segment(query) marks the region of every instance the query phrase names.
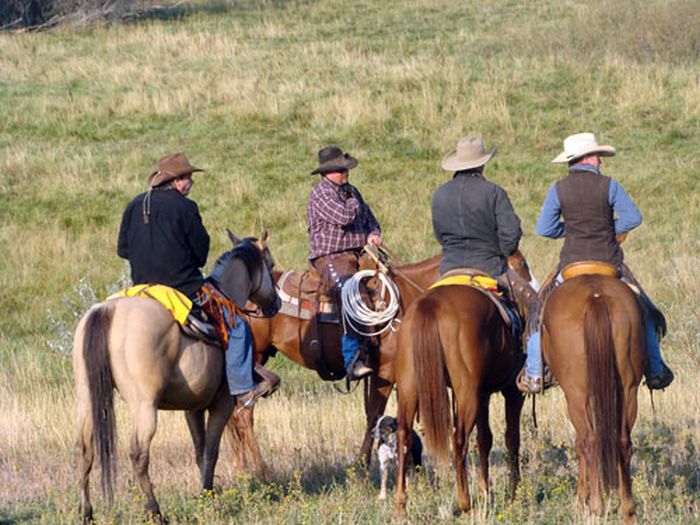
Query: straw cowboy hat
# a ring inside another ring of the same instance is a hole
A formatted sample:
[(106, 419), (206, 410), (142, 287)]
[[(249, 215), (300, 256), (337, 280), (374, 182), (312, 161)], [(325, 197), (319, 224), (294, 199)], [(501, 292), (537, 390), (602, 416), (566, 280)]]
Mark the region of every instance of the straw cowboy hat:
[(148, 183), (150, 187), (156, 187), (184, 175), (190, 174), (196, 172), (203, 172), (204, 170), (191, 165), (184, 153), (175, 153), (164, 157), (159, 160), (157, 165), (158, 169), (149, 175)]
[(487, 153), (482, 139), (478, 136), (470, 135), (459, 140), (456, 149), (445, 155), (442, 161), (442, 168), (447, 171), (458, 171), (477, 168), (486, 164), (496, 153), (496, 148)]
[(324, 174), (342, 171), (349, 170), (357, 166), (358, 161), (348, 153), (344, 153), (341, 149), (336, 146), (331, 146), (322, 149), (318, 152), (319, 162), (319, 167), (315, 169), (311, 172), (311, 175), (318, 174)]
[(564, 151), (551, 161), (553, 163), (566, 163), (591, 154), (608, 157), (614, 156), (616, 151), (614, 147), (607, 145), (599, 145), (593, 133), (580, 133), (569, 136), (563, 141)]

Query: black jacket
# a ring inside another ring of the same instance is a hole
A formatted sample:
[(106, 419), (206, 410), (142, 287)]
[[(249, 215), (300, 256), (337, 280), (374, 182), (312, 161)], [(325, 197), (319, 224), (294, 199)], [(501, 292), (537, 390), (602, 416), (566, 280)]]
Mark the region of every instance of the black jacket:
[(134, 284), (158, 283), (167, 285), (177, 289), (191, 297), (203, 284), (203, 277), (199, 268), (205, 265), (209, 249), (210, 239), (201, 219), (197, 205), (173, 189), (155, 189), (151, 192), (148, 224), (144, 220), (144, 201), (146, 193), (137, 196), (127, 207), (123, 215), (118, 241), (117, 252), (120, 257), (128, 259), (131, 267), (131, 276)]
[(492, 275), (498, 275), (505, 271), (507, 262), (506, 258), (516, 250), (522, 234), (520, 220), (514, 211), (506, 192), (500, 187), (478, 176), (470, 174), (456, 174), (454, 178), (437, 189), (432, 200), (432, 218), (434, 234), (443, 249), (443, 257), (440, 268), (441, 274), (456, 268), (474, 268)]

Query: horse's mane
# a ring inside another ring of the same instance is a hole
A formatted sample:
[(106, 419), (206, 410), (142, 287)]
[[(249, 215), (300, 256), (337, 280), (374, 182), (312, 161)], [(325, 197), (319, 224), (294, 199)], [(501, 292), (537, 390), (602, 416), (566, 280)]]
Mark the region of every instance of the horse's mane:
[(215, 281), (219, 281), (223, 273), (233, 259), (238, 258), (243, 261), (247, 271), (252, 276), (256, 270), (262, 263), (262, 255), (260, 251), (255, 245), (257, 239), (253, 237), (247, 237), (232, 249), (223, 253), (217, 260), (209, 277), (213, 278)]

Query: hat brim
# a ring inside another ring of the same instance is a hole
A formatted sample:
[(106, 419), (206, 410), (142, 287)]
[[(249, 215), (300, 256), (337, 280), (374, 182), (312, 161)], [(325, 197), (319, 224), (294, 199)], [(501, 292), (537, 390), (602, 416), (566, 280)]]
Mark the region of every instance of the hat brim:
[(597, 146), (584, 149), (574, 154), (569, 154), (565, 151), (561, 153), (550, 162), (555, 163), (568, 163), (574, 160), (579, 159), (587, 155), (596, 154), (603, 157), (611, 157), (615, 155), (616, 151), (614, 147), (607, 145)]
[(152, 187), (156, 187), (160, 185), (175, 179), (184, 175), (191, 174), (197, 172), (205, 172), (206, 170), (192, 166), (186, 170), (173, 173), (169, 172), (160, 172), (157, 170), (151, 173), (148, 178), (148, 185)]
[(464, 160), (458, 160), (456, 148), (444, 156), (441, 165), (444, 170), (453, 172), (477, 168), (486, 164), (498, 151), (494, 148), (492, 151), (485, 155), (476, 159)]
[(353, 169), (358, 165), (358, 160), (348, 155), (343, 162), (337, 162), (335, 161), (331, 164), (322, 164), (317, 168), (310, 172), (310, 175), (320, 174), (324, 174), (336, 172)]

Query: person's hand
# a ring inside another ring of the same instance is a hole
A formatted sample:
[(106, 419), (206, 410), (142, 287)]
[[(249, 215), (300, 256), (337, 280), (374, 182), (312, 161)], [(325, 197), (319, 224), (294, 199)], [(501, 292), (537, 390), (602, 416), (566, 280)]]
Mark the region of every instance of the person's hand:
[(373, 233), (368, 236), (367, 240), (367, 244), (371, 245), (372, 246), (381, 246), (382, 242), (382, 239), (380, 235), (375, 233)]
[(340, 188), (340, 194), (346, 199), (348, 199), (354, 197), (354, 192), (352, 191), (352, 187), (348, 184), (343, 184)]

